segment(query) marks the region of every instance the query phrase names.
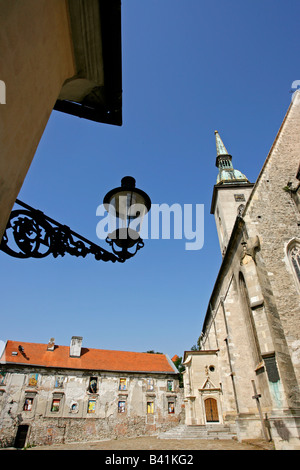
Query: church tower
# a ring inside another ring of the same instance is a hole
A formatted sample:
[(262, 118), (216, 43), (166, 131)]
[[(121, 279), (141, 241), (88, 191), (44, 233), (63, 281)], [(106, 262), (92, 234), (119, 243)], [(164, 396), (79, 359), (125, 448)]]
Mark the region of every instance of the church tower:
[(223, 257), (226, 251), (231, 234), (237, 215), (242, 212), (248, 198), (253, 188), (254, 184), (250, 183), (244, 174), (234, 168), (232, 164), (232, 157), (228, 152), (218, 132), (219, 131), (215, 131), (216, 147), (217, 152), (216, 165), (219, 170), (216, 183), (214, 187), (211, 209), (211, 213), (214, 214), (221, 250)]

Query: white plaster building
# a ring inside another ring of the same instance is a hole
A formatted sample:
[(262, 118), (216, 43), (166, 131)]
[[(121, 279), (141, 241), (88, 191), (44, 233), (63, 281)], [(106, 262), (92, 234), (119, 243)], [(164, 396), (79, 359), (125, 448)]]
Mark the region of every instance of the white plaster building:
[(178, 383), (178, 372), (172, 361), (164, 354), (140, 353), (83, 348), (81, 337), (72, 337), (70, 346), (57, 346), (53, 339), (48, 344), (40, 344), (8, 341), (0, 360), (0, 442), (2, 447), (34, 445), (106, 439), (110, 438), (157, 434), (176, 425), (183, 419), (183, 395)]

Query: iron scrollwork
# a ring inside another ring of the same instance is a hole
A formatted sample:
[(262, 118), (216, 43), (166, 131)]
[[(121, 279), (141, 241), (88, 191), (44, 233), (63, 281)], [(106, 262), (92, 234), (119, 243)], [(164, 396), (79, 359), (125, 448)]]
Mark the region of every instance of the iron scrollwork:
[(8, 255), (18, 258), (43, 258), (51, 254), (56, 258), (59, 256), (63, 256), (67, 253), (77, 257), (84, 257), (88, 254), (93, 254), (96, 260), (119, 262), (123, 262), (127, 259), (131, 258), (135, 253), (130, 254), (127, 250), (123, 250), (114, 254), (109, 252), (73, 231), (68, 226), (63, 225), (47, 216), (42, 212), (33, 208), (17, 199), (16, 203), (23, 208), (12, 211), (2, 240), (0, 245), (0, 249)]
[[(121, 249), (117, 250), (115, 246), (116, 244), (114, 239), (109, 236), (106, 239), (106, 241), (112, 248), (113, 253), (118, 257), (119, 257), (124, 260), (133, 257), (137, 252), (137, 251), (144, 247), (144, 243), (142, 239), (139, 237), (135, 242), (135, 243), (130, 246), (122, 246)], [(134, 248), (132, 252), (129, 251), (129, 247), (130, 247)]]

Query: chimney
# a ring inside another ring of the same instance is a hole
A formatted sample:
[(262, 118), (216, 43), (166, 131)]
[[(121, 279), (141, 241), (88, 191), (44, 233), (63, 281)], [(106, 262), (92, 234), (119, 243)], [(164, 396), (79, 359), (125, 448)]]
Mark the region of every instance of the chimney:
[(54, 338), (50, 338), (50, 339), (47, 345), (47, 351), (53, 351), (55, 346), (55, 340)]
[(70, 346), (70, 357), (80, 357), (81, 355), (81, 350), (82, 342), (83, 338), (78, 336), (72, 336)]

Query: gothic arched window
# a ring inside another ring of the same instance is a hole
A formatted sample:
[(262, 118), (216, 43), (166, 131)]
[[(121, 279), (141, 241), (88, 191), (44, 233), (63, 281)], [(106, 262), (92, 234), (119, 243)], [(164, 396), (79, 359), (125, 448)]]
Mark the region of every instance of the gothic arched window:
[(299, 282), (300, 282), (300, 243), (296, 242), (297, 243), (293, 244), (289, 250), (289, 254), (290, 260), (294, 269), (295, 274)]

